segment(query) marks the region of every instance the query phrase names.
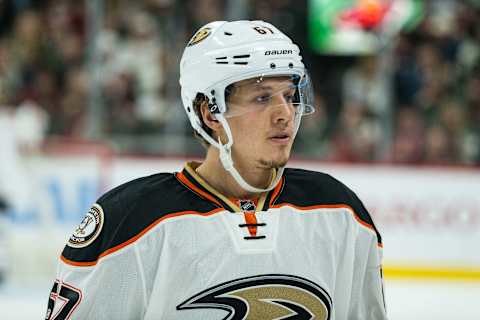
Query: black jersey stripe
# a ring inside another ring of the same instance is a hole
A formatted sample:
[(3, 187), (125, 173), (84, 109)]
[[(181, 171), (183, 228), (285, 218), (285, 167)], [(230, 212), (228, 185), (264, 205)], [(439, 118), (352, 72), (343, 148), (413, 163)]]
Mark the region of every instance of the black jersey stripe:
[(303, 207), (289, 203), (285, 203), (283, 202), (272, 206), (272, 208), (280, 208), (286, 206), (297, 209), (303, 211), (308, 211), (322, 209), (347, 209), (353, 216), (358, 223), (374, 232), (377, 236), (378, 246), (383, 247), (380, 236), (377, 230), (373, 224), (370, 224), (362, 220), (359, 215), (350, 205), (346, 204), (333, 204), (319, 205), (307, 206)]
[(286, 181), (286, 177), (284, 176), (279, 183), (275, 189), (271, 192), (271, 196), (269, 202), (269, 206), (271, 206), (275, 204), (277, 200), (280, 196), (284, 189)]
[(381, 236), (368, 211), (355, 193), (341, 182), (329, 175), (324, 173), (300, 169), (295, 169), (287, 168), (284, 172), (285, 181), (284, 188), (274, 203), (289, 203), (299, 207), (346, 204), (355, 212), (358, 219), (367, 225), (371, 226), (377, 235), (378, 241), (381, 245), (382, 241)]
[(75, 266), (83, 266), (87, 267), (96, 265), (99, 260), (111, 254), (132, 244), (138, 240), (151, 230), (156, 226), (165, 220), (187, 215), (191, 215), (202, 216), (204, 217), (213, 215), (221, 212), (225, 212), (224, 208), (217, 208), (213, 210), (208, 212), (203, 212), (187, 211), (171, 213), (163, 216), (152, 223), (140, 232), (133, 237), (125, 241), (105, 250), (101, 252), (95, 260), (89, 261), (80, 261), (72, 260), (68, 258), (62, 252), (61, 259), (64, 263)]
[(191, 181), (182, 171), (181, 173), (179, 173), (175, 174), (175, 176), (180, 183), (187, 189), (191, 191), (201, 198), (207, 201), (211, 202), (218, 207), (223, 207), (224, 205), (219, 201), (208, 193), (205, 192), (199, 188), (194, 184)]
[(86, 247), (78, 248), (66, 246), (62, 252), (63, 258), (77, 262), (89, 262), (97, 260), (102, 253), (133, 238), (154, 222), (163, 217), (176, 212), (192, 211), (201, 213), (205, 213), (220, 208), (211, 201), (199, 201), (199, 197), (180, 183), (173, 173), (161, 173), (131, 181), (115, 188), (103, 195), (95, 202), (102, 207), (104, 214), (104, 222), (102, 230), (96, 239)]
[(214, 199), (223, 207), (227, 210), (231, 212), (239, 212), (240, 210), (239, 208), (225, 197), (221, 195), (207, 186), (206, 183), (202, 183), (199, 177), (195, 173), (194, 169), (188, 163), (182, 171), (182, 174), (187, 178), (190, 183), (203, 192), (207, 194)]
[[(216, 190), (200, 177), (195, 171), (195, 168), (200, 164), (192, 162), (193, 163), (187, 163), (182, 173), (187, 180), (188, 178), (188, 182), (201, 191), (200, 193), (205, 193), (204, 197), (210, 197), (214, 199), (214, 201), (219, 203), (227, 210), (231, 212), (240, 212), (242, 211), (237, 203), (227, 197)], [(267, 211), (271, 202), (270, 199), (273, 195), (277, 198), (279, 189), (284, 182), (282, 178), (276, 188), (268, 192), (261, 193), (258, 199), (258, 206), (256, 211)], [(272, 180), (275, 176), (275, 173), (272, 171)]]

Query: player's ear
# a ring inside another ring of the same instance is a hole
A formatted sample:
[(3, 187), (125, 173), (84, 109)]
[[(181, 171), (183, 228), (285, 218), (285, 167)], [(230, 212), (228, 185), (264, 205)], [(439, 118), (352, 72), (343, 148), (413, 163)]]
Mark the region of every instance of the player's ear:
[(215, 132), (221, 131), (222, 127), (222, 126), (218, 120), (216, 119), (215, 115), (211, 113), (208, 107), (208, 103), (205, 101), (201, 104), (200, 109), (202, 119), (206, 126), (210, 128)]

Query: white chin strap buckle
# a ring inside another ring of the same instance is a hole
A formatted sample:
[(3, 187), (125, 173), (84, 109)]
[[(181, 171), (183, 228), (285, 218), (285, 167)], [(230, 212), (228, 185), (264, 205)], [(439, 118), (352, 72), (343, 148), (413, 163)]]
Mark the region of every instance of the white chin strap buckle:
[(231, 154), (231, 149), (227, 145), (223, 145), (220, 140), (219, 138), (218, 140), (219, 146), (219, 156), (222, 164), (225, 169), (229, 172), (231, 172), (231, 170), (235, 170), (232, 159)]

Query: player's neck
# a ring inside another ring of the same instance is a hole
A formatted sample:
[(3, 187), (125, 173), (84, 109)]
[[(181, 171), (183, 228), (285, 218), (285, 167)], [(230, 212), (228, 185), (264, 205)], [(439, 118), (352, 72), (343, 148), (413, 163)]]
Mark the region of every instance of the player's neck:
[[(207, 182), (218, 191), (224, 195), (231, 198), (242, 199), (257, 198), (259, 194), (247, 191), (241, 187), (231, 175), (224, 168), (219, 159), (217, 148), (210, 147), (204, 161), (196, 170), (199, 175)], [(255, 168), (254, 166), (244, 167), (239, 161), (235, 161), (235, 167), (246, 182), (255, 187), (260, 188), (266, 188), (272, 180), (272, 170), (265, 168)]]

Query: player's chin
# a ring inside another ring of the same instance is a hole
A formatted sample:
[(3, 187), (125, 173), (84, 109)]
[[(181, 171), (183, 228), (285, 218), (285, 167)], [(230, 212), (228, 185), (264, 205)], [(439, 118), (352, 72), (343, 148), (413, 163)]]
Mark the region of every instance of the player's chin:
[(281, 152), (275, 152), (269, 155), (268, 158), (265, 158), (261, 160), (260, 161), (263, 167), (268, 168), (278, 169), (282, 167), (286, 166), (287, 163), (290, 157), (290, 151), (285, 150)]

